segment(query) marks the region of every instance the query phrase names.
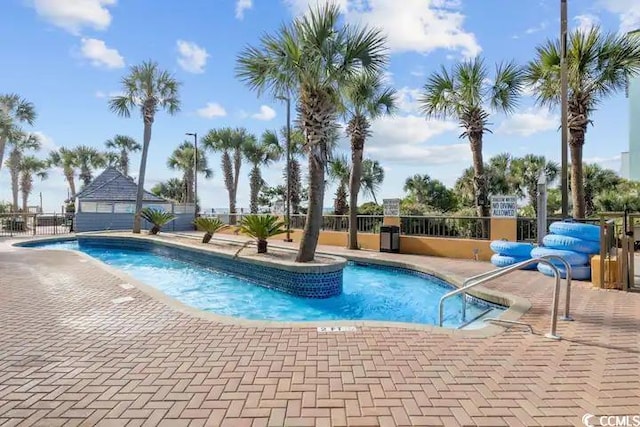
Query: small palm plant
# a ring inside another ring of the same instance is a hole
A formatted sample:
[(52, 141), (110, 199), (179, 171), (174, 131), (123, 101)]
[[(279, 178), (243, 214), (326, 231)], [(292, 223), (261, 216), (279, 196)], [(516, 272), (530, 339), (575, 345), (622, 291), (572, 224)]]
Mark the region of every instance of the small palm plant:
[(202, 243), (208, 243), (216, 232), (217, 232), (229, 226), (222, 222), (219, 218), (209, 217), (197, 217), (194, 223), (198, 230), (206, 232), (203, 237)]
[(150, 234), (157, 235), (161, 228), (168, 223), (176, 219), (176, 216), (171, 213), (163, 211), (158, 209), (148, 208), (144, 208), (141, 212), (141, 217), (147, 221), (153, 224), (153, 226), (150, 231)]
[(257, 240), (258, 253), (267, 253), (267, 239), (273, 236), (284, 233), (286, 232), (285, 223), (279, 220), (278, 217), (270, 215), (250, 215), (243, 217), (240, 226), (240, 232), (248, 235)]

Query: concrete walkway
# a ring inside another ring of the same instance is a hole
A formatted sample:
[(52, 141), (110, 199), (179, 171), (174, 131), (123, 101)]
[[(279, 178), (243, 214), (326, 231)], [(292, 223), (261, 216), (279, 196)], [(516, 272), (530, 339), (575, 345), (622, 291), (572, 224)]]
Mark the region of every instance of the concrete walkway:
[[(0, 425), (203, 426), (309, 426), (476, 425), (491, 426), (582, 425), (582, 415), (640, 415), (640, 294), (592, 289), (590, 284), (576, 282), (573, 291), (573, 322), (559, 322), (560, 342), (543, 338), (548, 325), (553, 281), (535, 272), (519, 272), (496, 281), (489, 287), (528, 298), (533, 306), (521, 319), (534, 326), (535, 335), (517, 327), (484, 339), (437, 330), (361, 327), (355, 333), (318, 333), (315, 328), (283, 328), (249, 327), (212, 322), (178, 310), (136, 288), (123, 289), (121, 279), (77, 253), (10, 248), (0, 245)], [(387, 255), (394, 259), (424, 265), (462, 278), (492, 268), (487, 263), (402, 255)], [(338, 254), (344, 249), (324, 247), (325, 251)]]

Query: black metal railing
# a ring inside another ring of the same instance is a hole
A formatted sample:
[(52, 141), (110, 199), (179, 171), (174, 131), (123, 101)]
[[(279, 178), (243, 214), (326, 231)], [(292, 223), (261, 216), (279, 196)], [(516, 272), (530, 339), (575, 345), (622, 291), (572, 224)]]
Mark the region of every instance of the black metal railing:
[[(537, 219), (528, 217), (519, 217), (517, 220), (517, 240), (524, 242), (537, 242)], [(600, 226), (599, 219), (588, 218), (586, 219), (574, 219), (571, 221), (582, 223), (596, 225)], [(562, 218), (547, 218), (547, 231), (550, 224), (557, 221), (562, 221)]]
[(437, 237), (445, 237), (487, 240), (490, 235), (490, 218), (475, 217), (435, 216), (431, 217), (415, 216), (403, 216), (401, 219), (401, 232), (403, 235)]
[(50, 235), (67, 234), (72, 232), (73, 214), (59, 214), (55, 213), (51, 214), (13, 213), (0, 214), (0, 237), (24, 237), (42, 235)]

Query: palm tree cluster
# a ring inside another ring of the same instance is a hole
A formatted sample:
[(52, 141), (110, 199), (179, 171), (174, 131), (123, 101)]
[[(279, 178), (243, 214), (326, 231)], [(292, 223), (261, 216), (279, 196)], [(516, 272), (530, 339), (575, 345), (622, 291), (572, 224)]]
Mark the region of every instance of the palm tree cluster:
[[(29, 133), (23, 130), (22, 125), (33, 125), (36, 118), (35, 106), (30, 102), (16, 94), (0, 94), (0, 169), (2, 165), (6, 149), (10, 147), (9, 154), (5, 163), (9, 170), (11, 182), (12, 198), (11, 208), (12, 212), (28, 212), (28, 199), (33, 189), (33, 178), (47, 179), (48, 162), (35, 157), (32, 153), (40, 150), (41, 142), (37, 134)], [(19, 200), (20, 192), (22, 196), (22, 208), (20, 208)]]

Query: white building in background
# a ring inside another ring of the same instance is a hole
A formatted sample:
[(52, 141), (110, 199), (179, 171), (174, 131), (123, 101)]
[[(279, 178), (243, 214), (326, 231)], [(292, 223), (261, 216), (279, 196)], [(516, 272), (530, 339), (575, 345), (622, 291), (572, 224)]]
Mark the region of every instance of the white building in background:
[[(629, 80), (627, 96), (629, 100), (629, 148), (627, 152), (621, 153), (621, 176), (624, 178), (637, 181), (640, 181), (640, 76), (635, 76)], [(632, 32), (628, 33), (629, 37), (640, 37), (640, 29)]]

